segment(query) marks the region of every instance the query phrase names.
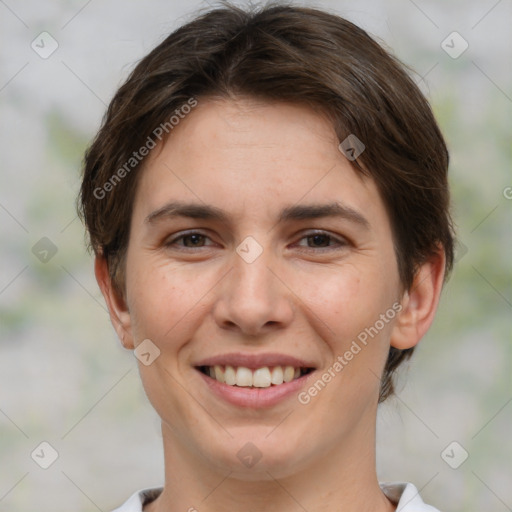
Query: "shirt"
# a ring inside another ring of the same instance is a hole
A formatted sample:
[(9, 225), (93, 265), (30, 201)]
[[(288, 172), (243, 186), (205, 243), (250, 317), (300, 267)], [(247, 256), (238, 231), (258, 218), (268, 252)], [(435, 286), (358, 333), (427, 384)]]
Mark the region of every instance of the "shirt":
[[(381, 483), (380, 486), (385, 495), (394, 503), (397, 503), (396, 512), (439, 512), (439, 510), (431, 506), (424, 503), (420, 496), (418, 491), (414, 485), (410, 483)], [(112, 512), (142, 512), (145, 503), (149, 503), (158, 497), (163, 488), (154, 488), (140, 491), (131, 496), (122, 506)]]

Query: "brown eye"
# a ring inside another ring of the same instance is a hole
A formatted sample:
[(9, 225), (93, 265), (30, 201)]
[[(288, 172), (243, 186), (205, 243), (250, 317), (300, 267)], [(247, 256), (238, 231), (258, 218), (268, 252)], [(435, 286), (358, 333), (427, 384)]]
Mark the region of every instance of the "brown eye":
[(347, 241), (342, 237), (336, 237), (326, 232), (315, 232), (306, 234), (299, 240), (298, 245), (302, 249), (337, 249), (345, 247), (347, 245)]
[(327, 235), (323, 234), (314, 234), (316, 235), (311, 235), (306, 237), (308, 241), (308, 246), (311, 247), (325, 247), (329, 246), (329, 242), (331, 241), (331, 237)]
[(174, 237), (165, 242), (165, 246), (169, 248), (180, 249), (198, 248), (209, 247), (214, 245), (211, 241), (209, 237), (199, 232), (188, 232)]
[(204, 246), (205, 240), (206, 237), (201, 234), (195, 233), (193, 234), (185, 235), (180, 238), (183, 240), (183, 245), (187, 247), (200, 247)]

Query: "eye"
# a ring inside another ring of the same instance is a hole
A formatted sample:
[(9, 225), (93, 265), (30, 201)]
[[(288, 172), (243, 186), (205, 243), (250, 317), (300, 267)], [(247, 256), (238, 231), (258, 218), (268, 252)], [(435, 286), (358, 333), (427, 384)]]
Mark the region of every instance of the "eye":
[[(349, 245), (348, 241), (342, 237), (338, 237), (323, 231), (316, 231), (308, 233), (301, 237), (297, 245), (305, 250), (317, 249), (322, 250), (332, 250), (342, 248)], [(168, 239), (164, 244), (167, 247), (182, 250), (210, 247), (216, 245), (206, 234), (196, 231), (191, 232), (178, 234)]]
[(302, 237), (298, 244), (300, 247), (304, 247), (308, 249), (327, 249), (331, 248), (333, 249), (346, 246), (349, 243), (346, 240), (340, 237), (336, 237), (326, 232), (320, 231), (316, 231), (318, 232), (309, 233)]
[(199, 248), (214, 245), (205, 243), (209, 240), (212, 241), (205, 234), (198, 232), (190, 232), (188, 233), (183, 233), (180, 235), (172, 238), (165, 242), (165, 247), (176, 247), (180, 249)]

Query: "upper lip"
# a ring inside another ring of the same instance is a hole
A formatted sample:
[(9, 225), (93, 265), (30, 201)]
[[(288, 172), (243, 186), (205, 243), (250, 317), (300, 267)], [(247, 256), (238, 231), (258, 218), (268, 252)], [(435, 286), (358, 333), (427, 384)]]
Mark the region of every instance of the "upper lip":
[(197, 367), (206, 366), (214, 366), (216, 365), (223, 366), (227, 365), (235, 367), (245, 367), (251, 369), (255, 369), (264, 367), (285, 366), (291, 366), (295, 368), (316, 368), (313, 363), (285, 354), (271, 353), (254, 354), (240, 353), (230, 353), (210, 357), (204, 359), (193, 365)]

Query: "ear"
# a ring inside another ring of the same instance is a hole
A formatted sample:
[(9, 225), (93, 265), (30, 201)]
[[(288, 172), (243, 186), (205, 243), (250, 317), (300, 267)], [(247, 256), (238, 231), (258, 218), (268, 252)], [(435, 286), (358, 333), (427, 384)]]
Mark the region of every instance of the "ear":
[(417, 270), (410, 290), (405, 292), (401, 302), (402, 308), (398, 316), (391, 335), (391, 346), (401, 350), (414, 347), (427, 332), (433, 321), (438, 304), (443, 285), (446, 260), (444, 250), (441, 246), (434, 255)]
[(109, 312), (111, 322), (121, 342), (126, 349), (134, 349), (133, 337), (131, 327), (131, 317), (124, 298), (119, 296), (119, 294), (113, 285), (108, 269), (108, 265), (106, 259), (100, 256), (96, 256), (95, 261), (95, 273), (96, 279), (106, 302)]

